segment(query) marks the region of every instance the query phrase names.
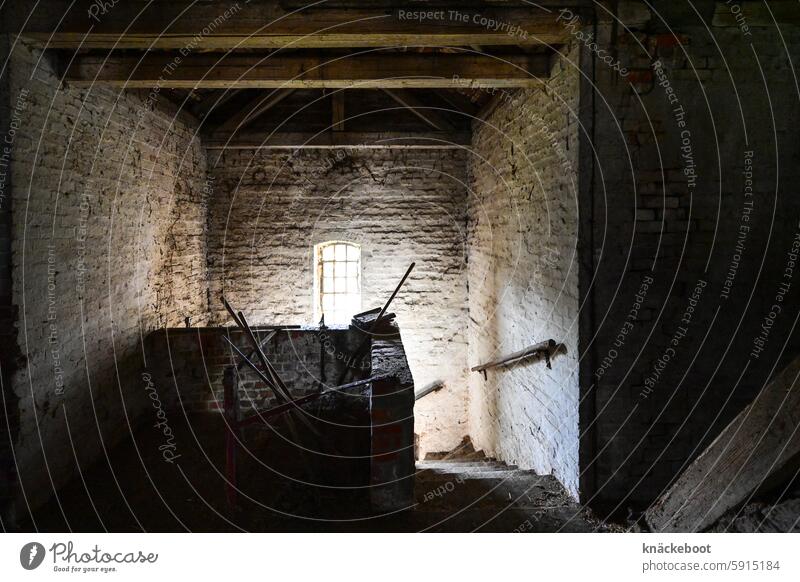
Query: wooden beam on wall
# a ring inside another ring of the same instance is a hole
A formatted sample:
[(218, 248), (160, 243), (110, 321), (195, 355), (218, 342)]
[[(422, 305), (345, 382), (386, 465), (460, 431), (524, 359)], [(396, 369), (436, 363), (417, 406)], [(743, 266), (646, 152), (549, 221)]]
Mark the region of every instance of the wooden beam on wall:
[(514, 96), (508, 92), (498, 92), (489, 99), (477, 113), (476, 118), (482, 121), (486, 121), (497, 108), (505, 101), (509, 100)]
[(457, 90), (436, 90), (435, 93), (446, 102), (457, 112), (459, 111), (469, 116), (476, 116), (479, 110), (479, 106)]
[(221, 136), (215, 135), (205, 139), (203, 143), (208, 149), (320, 149), (344, 147), (366, 149), (452, 149), (470, 146), (470, 132), (433, 132), (429, 133), (407, 132), (339, 132), (327, 131), (320, 133), (281, 133), (255, 132), (241, 133), (234, 136)]
[(253, 99), (250, 103), (239, 109), (236, 113), (226, 120), (214, 130), (224, 132), (235, 131), (247, 126), (280, 102), (294, 92), (294, 89), (277, 89), (265, 95), (260, 95)]
[(452, 130), (453, 126), (441, 113), (434, 109), (427, 106), (411, 93), (407, 91), (401, 91), (389, 89), (383, 89), (383, 91), (399, 104), (408, 110), (430, 126), (435, 130), (440, 131)]
[(504, 55), (502, 59), (476, 54), (402, 54), (377, 51), (364, 54), (343, 57), (294, 55), (288, 56), (265, 56), (242, 54), (212, 55), (148, 54), (141, 57), (111, 55), (107, 57), (90, 55), (75, 57), (65, 74), (64, 80), (76, 86), (86, 87), (98, 84), (126, 88), (280, 88), (452, 88), (456, 86), (491, 87), (536, 87), (549, 75), (550, 65), (547, 55)]
[(195, 114), (200, 118), (202, 118), (209, 114), (214, 109), (221, 107), (231, 99), (237, 95), (238, 95), (241, 90), (237, 89), (225, 91), (223, 93), (213, 92), (207, 95), (196, 105), (192, 109)]
[(564, 44), (569, 36), (568, 31), (558, 19), (559, 6), (502, 7), (498, 6), (440, 9), (435, 17), (423, 20), (415, 16), (415, 11), (401, 8), (362, 7), (347, 9), (326, 9), (320, 6), (292, 11), (283, 10), (277, 2), (266, 0), (203, 2), (195, 0), (99, 2), (95, 0), (51, 0), (34, 4), (21, 0), (8, 1), (2, 13), (2, 32), (23, 35), (40, 46), (49, 48), (188, 49), (194, 51), (266, 48), (324, 48), (333, 47), (515, 45)]
[(684, 532), (701, 531), (711, 525), (726, 512), (750, 499), (772, 473), (779, 471), (800, 453), (800, 417), (797, 412), (800, 408), (800, 357), (797, 357), (761, 390), (752, 403), (739, 413), (708, 447), (680, 476), (669, 489), (646, 513), (646, 520), (654, 532)]
[(344, 131), (345, 107), (344, 95), (345, 91), (343, 90), (338, 90), (331, 94), (332, 112), (332, 131)]

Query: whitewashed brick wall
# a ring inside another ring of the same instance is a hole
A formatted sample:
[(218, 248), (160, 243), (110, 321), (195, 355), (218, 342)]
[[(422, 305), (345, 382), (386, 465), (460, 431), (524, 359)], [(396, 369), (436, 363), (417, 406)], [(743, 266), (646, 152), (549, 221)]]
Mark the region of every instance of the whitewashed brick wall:
[(20, 425), (15, 448), (22, 486), (33, 508), (74, 475), (78, 465), (85, 468), (127, 432), (143, 409), (146, 395), (138, 373), (145, 362), (139, 339), (149, 331), (162, 326), (181, 326), (187, 316), (200, 323), (205, 318), (205, 155), (191, 121), (175, 115), (175, 108), (149, 102), (146, 93), (96, 88), (85, 90), (60, 86), (50, 57), (18, 43), (10, 64), (12, 109), (22, 95), (13, 154), (13, 264), (14, 303), (19, 306), (18, 339), (25, 363), (15, 377), (13, 390), (19, 396)]
[(509, 463), (556, 475), (574, 496), (578, 489), (578, 365), (577, 162), (578, 129), (577, 114), (579, 79), (575, 49), (556, 63), (546, 88), (494, 95), (503, 101), (484, 123), (474, 122), (473, 153), (469, 161), (470, 176), (469, 217), (469, 301), (470, 317), (468, 362), (471, 367), (548, 339), (566, 344), (567, 353), (554, 359), (550, 370), (541, 362), (527, 362), (513, 367), (488, 370), (486, 381), (481, 373), (469, 374), (470, 432), (477, 447)]
[(285, 151), (253, 150), (230, 150), (221, 156), (212, 149), (209, 153), (210, 176), (213, 187), (210, 209), (209, 250), (211, 314), (214, 325), (229, 322), (219, 298), (222, 290), (236, 308), (243, 309), (255, 324), (312, 323), (313, 245), (327, 240), (347, 240), (362, 245), (363, 309), (382, 306), (413, 260), (417, 266), (390, 308), (396, 313), (417, 388), (440, 378), (447, 386), (417, 403), (415, 413), (421, 453), (451, 449), (467, 434), (465, 373), (466, 363), (465, 180), (466, 161), (464, 152), (453, 150), (307, 150), (295, 155)]

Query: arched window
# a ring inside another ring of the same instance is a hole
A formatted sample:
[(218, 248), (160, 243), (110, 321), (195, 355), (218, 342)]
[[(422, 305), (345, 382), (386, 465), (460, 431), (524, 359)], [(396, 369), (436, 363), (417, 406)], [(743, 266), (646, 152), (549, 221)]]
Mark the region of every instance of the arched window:
[(317, 244), (314, 249), (315, 263), (315, 323), (324, 315), (326, 324), (333, 323), (349, 323), (353, 315), (361, 311), (361, 266), (360, 247), (356, 244), (340, 241), (331, 241)]

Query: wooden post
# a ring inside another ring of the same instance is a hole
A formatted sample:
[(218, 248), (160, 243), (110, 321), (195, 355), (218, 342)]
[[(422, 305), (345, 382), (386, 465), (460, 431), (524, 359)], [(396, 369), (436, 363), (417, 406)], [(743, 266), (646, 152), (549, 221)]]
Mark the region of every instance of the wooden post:
[(371, 342), (372, 371), (381, 378), (372, 382), (370, 401), (371, 435), (370, 500), (373, 511), (379, 514), (408, 509), (414, 506), (414, 486), (415, 464), (414, 441), (414, 384), (400, 337), (399, 330), (395, 326), (393, 335), (385, 334)]
[(238, 501), (237, 468), (237, 441), (240, 436), (239, 425), (239, 402), (237, 370), (232, 366), (227, 366), (224, 371), (223, 382), (224, 393), (223, 397), (224, 415), (226, 426), (226, 461), (225, 465), (226, 485), (226, 499), (230, 509), (236, 508)]

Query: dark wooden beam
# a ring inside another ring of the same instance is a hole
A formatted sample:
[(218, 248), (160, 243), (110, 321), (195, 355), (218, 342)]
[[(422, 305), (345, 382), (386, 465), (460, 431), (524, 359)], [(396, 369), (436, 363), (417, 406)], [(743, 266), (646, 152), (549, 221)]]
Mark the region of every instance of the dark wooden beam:
[(800, 451), (800, 357), (797, 357), (765, 386), (751, 404), (742, 411), (680, 476), (665, 494), (646, 513), (646, 520), (653, 530), (659, 532), (685, 532), (700, 531), (712, 524), (727, 511), (738, 506), (760, 488), (771, 474), (784, 468)]
[(331, 95), (332, 111), (332, 131), (344, 131), (345, 127), (344, 125), (345, 113), (344, 90), (338, 90)]
[(455, 111), (464, 113), (469, 116), (476, 116), (479, 110), (479, 106), (457, 90), (435, 90), (436, 95), (453, 107)]
[(276, 89), (268, 93), (260, 95), (255, 98), (249, 103), (240, 109), (216, 128), (215, 132), (231, 132), (240, 130), (254, 121), (284, 99), (293, 93), (295, 89)]
[(500, 91), (495, 94), (481, 107), (476, 116), (480, 121), (486, 121), (493, 112), (505, 101), (511, 100), (513, 96), (510, 92)]
[(438, 111), (426, 105), (414, 95), (408, 91), (403, 91), (388, 89), (383, 89), (383, 91), (399, 104), (408, 110), (435, 130), (440, 131), (444, 131), (453, 130), (453, 125)]
[(200, 118), (203, 118), (207, 115), (214, 109), (220, 107), (226, 103), (231, 99), (240, 93), (241, 89), (233, 89), (220, 92), (213, 91), (207, 95), (198, 103), (192, 107), (192, 112)]
[(420, 133), (414, 132), (339, 132), (328, 131), (320, 133), (279, 133), (255, 132), (241, 133), (234, 136), (224, 136), (214, 135), (204, 140), (204, 145), (211, 149), (323, 149), (344, 147), (363, 149), (455, 149), (470, 145), (470, 136), (468, 132), (451, 133), (447, 132)]
[(318, 48), (335, 47), (512, 45), (563, 44), (569, 37), (568, 30), (556, 19), (559, 7), (555, 5), (539, 7), (534, 4), (522, 7), (487, 6), (466, 8), (455, 6), (440, 9), (436, 17), (420, 21), (411, 10), (402, 7), (327, 9), (321, 6), (292, 11), (283, 10), (277, 2), (265, 0), (205, 2), (194, 0), (97, 2), (92, 0), (51, 0), (34, 4), (26, 0), (9, 0), (1, 14), (2, 32), (22, 34), (40, 46), (49, 48), (188, 49), (193, 51), (265, 48)]
[(473, 54), (403, 54), (372, 51), (366, 54), (333, 57), (322, 55), (263, 56), (243, 54), (211, 55), (149, 54), (142, 56), (78, 56), (72, 61), (63, 78), (69, 83), (83, 87), (99, 84), (125, 88), (279, 88), (450, 88), (455, 86), (500, 87), (536, 87), (549, 75), (549, 58), (544, 55), (503, 55), (503, 59)]

